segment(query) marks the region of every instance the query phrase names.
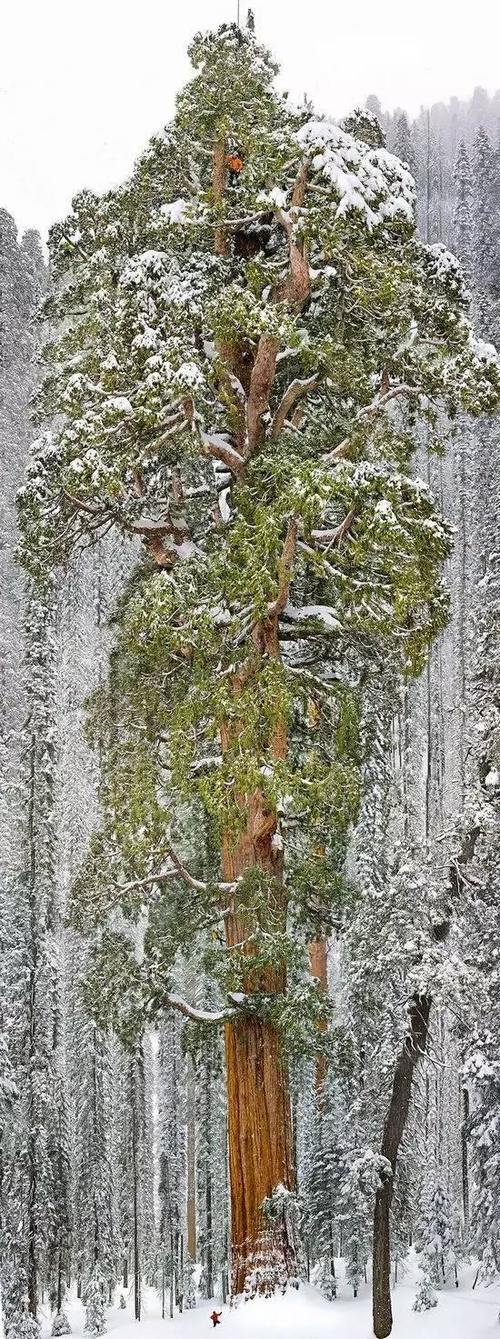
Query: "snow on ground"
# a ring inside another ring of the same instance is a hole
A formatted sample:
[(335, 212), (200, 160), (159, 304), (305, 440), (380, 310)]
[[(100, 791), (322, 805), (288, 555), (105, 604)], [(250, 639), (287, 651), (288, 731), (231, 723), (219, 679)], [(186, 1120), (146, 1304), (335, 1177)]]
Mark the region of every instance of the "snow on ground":
[[(303, 1286), (299, 1292), (291, 1291), (286, 1295), (244, 1303), (233, 1309), (218, 1302), (215, 1309), (222, 1310), (221, 1323), (217, 1330), (218, 1339), (371, 1339), (371, 1302), (368, 1286), (357, 1300), (343, 1296), (330, 1304), (313, 1287)], [(414, 1283), (403, 1283), (394, 1290), (394, 1339), (496, 1339), (500, 1332), (498, 1317), (500, 1302), (500, 1287), (472, 1289), (472, 1269), (458, 1290), (440, 1292), (438, 1304), (433, 1310), (417, 1314), (411, 1311), (416, 1289)], [(162, 1320), (159, 1300), (153, 1290), (145, 1289), (143, 1319), (139, 1325), (134, 1321), (131, 1297), (126, 1311), (113, 1307), (108, 1314), (108, 1332), (116, 1339), (198, 1339), (214, 1331), (209, 1317), (215, 1303), (202, 1303), (193, 1310)], [(76, 1339), (84, 1336), (84, 1315), (82, 1305), (74, 1299), (66, 1308)], [(48, 1314), (43, 1327), (44, 1336), (51, 1334)]]

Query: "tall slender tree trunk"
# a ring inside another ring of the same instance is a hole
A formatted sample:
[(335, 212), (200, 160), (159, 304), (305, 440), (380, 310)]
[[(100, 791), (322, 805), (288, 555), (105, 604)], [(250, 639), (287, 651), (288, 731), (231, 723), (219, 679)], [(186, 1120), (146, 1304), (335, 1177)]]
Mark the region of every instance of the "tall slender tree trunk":
[(462, 1181), (463, 1216), (465, 1233), (467, 1237), (469, 1230), (470, 1208), (469, 1183), (468, 1135), (468, 1126), (470, 1111), (470, 1101), (469, 1092), (466, 1086), (462, 1086), (460, 1095), (462, 1106), (461, 1147)]
[(192, 1062), (188, 1057), (187, 1082), (187, 1132), (186, 1151), (187, 1173), (186, 1201), (187, 1237), (187, 1252), (192, 1261), (196, 1261), (197, 1244), (196, 1239), (196, 1127), (194, 1071)]
[(36, 863), (35, 822), (36, 739), (33, 733), (30, 738), (30, 763), (28, 817), (29, 865), (29, 890), (30, 958), (28, 1014), (29, 1018), (29, 1092), (28, 1103), (29, 1117), (27, 1214), (28, 1221), (27, 1282), (29, 1312), (36, 1320), (38, 1296), (38, 1276), (36, 1204), (38, 1192), (36, 1137), (37, 1115), (35, 1105), (34, 1076), (37, 1045), (37, 1002), (36, 993), (37, 985), (38, 929), (36, 917), (35, 895), (37, 871)]
[(133, 1188), (133, 1221), (134, 1243), (134, 1314), (137, 1321), (141, 1320), (141, 1270), (140, 1247), (139, 1210), (139, 1179), (137, 1137), (137, 1119), (135, 1107), (136, 1097), (136, 1063), (134, 1058), (134, 1077), (132, 1093), (132, 1166)]
[(376, 1339), (387, 1339), (392, 1330), (390, 1236), (390, 1214), (398, 1154), (408, 1115), (413, 1080), (415, 1069), (426, 1048), (428, 1035), (431, 1000), (429, 996), (414, 996), (409, 1010), (410, 1028), (396, 1064), (391, 1095), (384, 1125), (381, 1152), (390, 1164), (392, 1171), (383, 1181), (376, 1194), (374, 1218), (373, 1247), (373, 1327)]
[[(328, 970), (327, 941), (323, 938), (316, 938), (309, 944), (309, 963), (311, 976), (317, 979), (322, 993), (328, 994)], [(319, 1106), (322, 1106), (326, 1076), (326, 1055), (321, 1051), (317, 1056), (315, 1067), (315, 1076), (316, 1094)], [(318, 1026), (321, 1033), (326, 1032), (326, 1021), (321, 1020)]]
[(214, 1294), (214, 1258), (212, 1188), (212, 1165), (213, 1149), (211, 1116), (212, 1112), (213, 1078), (211, 1058), (207, 1057), (204, 1075), (205, 1097), (204, 1101), (206, 1128), (205, 1167), (205, 1257), (207, 1298), (211, 1298)]

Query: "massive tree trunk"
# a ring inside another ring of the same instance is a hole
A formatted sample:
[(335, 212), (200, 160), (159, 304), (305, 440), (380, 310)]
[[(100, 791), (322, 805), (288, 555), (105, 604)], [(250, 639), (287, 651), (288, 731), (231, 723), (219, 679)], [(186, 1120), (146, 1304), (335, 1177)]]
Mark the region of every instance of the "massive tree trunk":
[(396, 1063), (391, 1095), (384, 1125), (381, 1152), (391, 1165), (392, 1175), (385, 1178), (376, 1195), (374, 1220), (373, 1249), (373, 1328), (376, 1339), (387, 1339), (391, 1332), (393, 1323), (390, 1284), (391, 1273), (390, 1262), (390, 1213), (398, 1154), (408, 1115), (415, 1068), (426, 1049), (431, 1005), (431, 997), (415, 995), (412, 1000), (409, 1012), (410, 1029)]
[[(228, 1135), (232, 1236), (232, 1290), (236, 1295), (244, 1291), (269, 1293), (296, 1273), (297, 1265), (294, 1240), (289, 1237), (286, 1221), (267, 1223), (262, 1210), (263, 1202), (279, 1186), (292, 1191), (295, 1186), (289, 1085), (278, 1032), (266, 1018), (247, 1011), (241, 1019), (226, 1026), (226, 1058), (228, 1105)], [(283, 879), (283, 844), (276, 839), (278, 822), (275, 810), (268, 805), (261, 791), (256, 790), (251, 797), (241, 797), (239, 804), (244, 812), (245, 830), (238, 838), (224, 834), (222, 860), (224, 880), (234, 881), (253, 868), (258, 868), (272, 879), (267, 928), (285, 930), (287, 913), (287, 897)], [(249, 937), (255, 927), (236, 895), (233, 913), (226, 918), (226, 936), (228, 947), (242, 945), (249, 962), (248, 980), (242, 984), (250, 1002), (253, 996), (275, 997), (286, 990), (286, 973), (281, 967), (268, 968), (257, 977), (252, 968), (252, 945)], [(261, 653), (279, 657), (278, 622), (280, 595), (273, 616), (255, 631), (255, 643)], [(285, 722), (275, 721), (269, 746), (275, 759), (284, 759), (288, 747)], [(222, 731), (222, 748), (229, 748), (235, 726)], [(285, 567), (291, 564), (291, 553), (285, 552)]]
[[(291, 1108), (287, 1075), (277, 1030), (266, 1019), (248, 1014), (226, 1027), (226, 1055), (228, 1110), (228, 1129), (232, 1238), (232, 1290), (236, 1295), (246, 1290), (271, 1292), (277, 1284), (296, 1272), (297, 1265), (293, 1242), (288, 1240), (285, 1222), (271, 1227), (265, 1221), (262, 1210), (263, 1201), (279, 1186), (292, 1190), (295, 1184), (292, 1151)], [(234, 846), (225, 841), (223, 860), (224, 878), (231, 880), (255, 865), (274, 876), (280, 886), (282, 871), (282, 850), (272, 845), (277, 819), (264, 806), (260, 793), (256, 793), (249, 804), (247, 830)], [(263, 995), (274, 996), (285, 991), (285, 972), (268, 970), (257, 983), (251, 978), (249, 997), (258, 989)], [(244, 942), (252, 928), (236, 907), (234, 915), (227, 919), (227, 943), (233, 946)], [(277, 913), (284, 924), (287, 915), (284, 895)]]
[(289, 1092), (280, 1052), (280, 1042), (276, 1032), (269, 1024), (256, 1018), (243, 1021), (226, 1029), (226, 1051), (228, 1098), (228, 1137), (231, 1195), (232, 1247), (232, 1290), (236, 1295), (244, 1291), (272, 1291), (277, 1284), (296, 1272), (297, 1265), (293, 1241), (288, 1241), (285, 1222), (272, 1227), (263, 1220), (262, 1203), (280, 1184), (292, 1190), (294, 1182)]

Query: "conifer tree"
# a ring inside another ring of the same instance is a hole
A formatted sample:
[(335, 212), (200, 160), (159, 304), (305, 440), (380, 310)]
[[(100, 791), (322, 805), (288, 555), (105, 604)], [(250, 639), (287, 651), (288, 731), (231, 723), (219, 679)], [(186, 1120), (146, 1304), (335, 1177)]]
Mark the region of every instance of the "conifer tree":
[(159, 1255), (157, 1276), (162, 1298), (162, 1315), (165, 1311), (167, 1295), (171, 1317), (182, 1291), (182, 1280), (179, 1274), (180, 1242), (184, 1231), (185, 1143), (182, 1104), (184, 1088), (184, 1060), (181, 1047), (180, 1020), (173, 1014), (162, 1021), (160, 1028), (160, 1043), (158, 1056), (159, 1086)]
[(394, 126), (392, 137), (392, 150), (401, 161), (406, 164), (414, 177), (417, 175), (417, 166), (416, 155), (410, 125), (406, 113), (402, 112), (397, 116)]
[(472, 282), (473, 266), (473, 248), (474, 244), (473, 231), (474, 224), (473, 215), (473, 190), (472, 175), (469, 157), (465, 144), (462, 142), (459, 147), (455, 168), (454, 176), (456, 191), (456, 199), (454, 216), (453, 237), (454, 246), (457, 255), (461, 261), (467, 280)]
[[(0, 987), (0, 1040), (2, 1071), (0, 1086), (0, 1276), (5, 1331), (28, 1331), (31, 1325), (28, 1309), (26, 1206), (27, 1202), (27, 1117), (26, 1050), (29, 1011), (27, 986), (31, 953), (27, 893), (27, 825), (29, 784), (26, 766), (28, 739), (26, 727), (27, 707), (25, 689), (30, 686), (30, 668), (22, 665), (25, 648), (22, 582), (12, 560), (15, 537), (15, 493), (25, 465), (29, 427), (29, 398), (34, 384), (34, 356), (33, 317), (38, 298), (38, 284), (32, 260), (18, 240), (14, 220), (2, 209), (0, 213), (0, 470), (2, 477), (0, 504), (0, 578), (1, 600), (0, 639), (0, 760), (2, 783), (0, 790), (0, 928), (1, 950)], [(45, 1131), (37, 1125), (39, 1147)], [(40, 890), (42, 909), (45, 890)]]
[(17, 1164), (14, 1176), (20, 1198), (19, 1217), (22, 1224), (23, 1260), (31, 1316), (36, 1319), (40, 1293), (46, 1285), (54, 1308), (61, 1308), (71, 1248), (71, 1214), (69, 1202), (68, 1151), (61, 1026), (60, 916), (55, 876), (55, 837), (53, 821), (55, 771), (53, 602), (49, 596), (42, 602), (28, 589), (26, 596), (25, 637), (25, 696), (28, 712), (24, 733), (25, 751), (20, 790), (19, 818), (24, 860), (13, 894), (13, 918), (18, 957), (18, 980), (14, 987), (15, 1013), (15, 1064), (20, 1097), (12, 1152)]
[(110, 1289), (115, 1282), (118, 1260), (118, 1238), (115, 1211), (115, 1192), (111, 1151), (112, 1128), (111, 1119), (111, 1068), (106, 1039), (87, 1015), (80, 1000), (76, 1013), (75, 1040), (78, 1050), (78, 1075), (79, 1089), (76, 1114), (75, 1148), (75, 1256), (79, 1286), (86, 1311), (86, 1323), (93, 1333), (101, 1333), (105, 1327), (105, 1315)]
[[(397, 159), (304, 108), (296, 112), (272, 89), (275, 66), (250, 30), (227, 25), (191, 44), (195, 76), (179, 97), (173, 126), (151, 143), (129, 183), (99, 199), (86, 191), (51, 237), (56, 288), (49, 310), (60, 326), (39, 404), (40, 419), (64, 416), (37, 441), (19, 502), (23, 561), (36, 578), (113, 527), (144, 544), (145, 554), (121, 603), (109, 688), (95, 696), (90, 726), (103, 754), (102, 825), (74, 891), (74, 924), (102, 927), (90, 996), (101, 1019), (106, 1009), (124, 1036), (138, 1036), (145, 1019), (170, 1006), (201, 1025), (225, 1024), (234, 1292), (267, 1289), (298, 1272), (289, 1195), (295, 1187), (287, 1066), (288, 1053), (314, 1035), (328, 1004), (306, 976), (305, 947), (310, 937), (328, 934), (360, 786), (359, 716), (364, 686), (388, 658), (397, 673), (418, 673), (447, 612), (440, 572), (450, 536), (425, 486), (410, 473), (416, 421), (425, 420), (439, 439), (435, 400), (479, 414), (496, 408), (500, 386), (496, 355), (473, 338), (458, 265), (442, 247), (425, 248), (415, 237), (412, 179)], [(200, 1011), (173, 991), (174, 958), (211, 926), (226, 940), (205, 957), (224, 1001), (219, 1009)], [(146, 903), (149, 917), (140, 963), (130, 934), (107, 923), (114, 904), (133, 922)], [(201, 834), (208, 826), (214, 859), (208, 878), (200, 877)], [(307, 725), (312, 703), (322, 722), (312, 747)], [(318, 858), (318, 833), (329, 835)]]
[(418, 1235), (418, 1253), (424, 1276), (428, 1280), (438, 1288), (450, 1281), (456, 1282), (457, 1251), (458, 1249), (449, 1197), (441, 1180), (437, 1179), (427, 1195), (427, 1200), (421, 1218)]
[(494, 339), (498, 336), (498, 304), (500, 297), (499, 264), (500, 256), (500, 231), (499, 216), (500, 194), (500, 161), (498, 150), (492, 144), (485, 130), (481, 127), (473, 144), (472, 167), (474, 193), (473, 238), (475, 302), (479, 327), (483, 337)]

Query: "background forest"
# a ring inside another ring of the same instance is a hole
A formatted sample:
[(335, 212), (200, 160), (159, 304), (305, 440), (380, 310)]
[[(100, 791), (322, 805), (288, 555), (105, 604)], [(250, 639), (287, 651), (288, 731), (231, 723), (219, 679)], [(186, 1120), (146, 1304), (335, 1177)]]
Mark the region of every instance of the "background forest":
[[(52, 282), (37, 235), (18, 238), (14, 221), (0, 210), (0, 456), (2, 473), (0, 551), (0, 940), (0, 1203), (2, 1308), (7, 1339), (35, 1337), (42, 1303), (54, 1311), (54, 1333), (64, 1333), (65, 1294), (73, 1285), (85, 1302), (88, 1329), (104, 1331), (107, 1305), (117, 1290), (132, 1299), (139, 1320), (144, 1286), (157, 1288), (165, 1316), (194, 1305), (197, 1296), (227, 1299), (230, 1287), (225, 1066), (221, 1030), (202, 1020), (221, 1008), (221, 996), (205, 967), (220, 933), (211, 927), (176, 955), (172, 995), (192, 1002), (196, 1027), (176, 1008), (163, 1009), (142, 1032), (105, 1026), (102, 979), (89, 989), (90, 962), (103, 931), (68, 917), (75, 880), (98, 822), (103, 757), (86, 741), (84, 702), (106, 683), (116, 608), (135, 562), (134, 542), (108, 535), (73, 557), (65, 576), (45, 593), (16, 564), (16, 496), (26, 470), (40, 341), (51, 337), (51, 307), (36, 319)], [(400, 1137), (392, 1203), (392, 1279), (402, 1276), (411, 1246), (421, 1267), (416, 1306), (433, 1307), (436, 1293), (472, 1260), (486, 1283), (500, 1275), (500, 1034), (498, 825), (500, 788), (500, 425), (458, 411), (443, 452), (433, 451), (432, 428), (420, 427), (416, 466), (453, 529), (453, 545), (445, 571), (451, 614), (420, 676), (402, 687), (396, 675), (373, 676), (365, 692), (363, 727), (374, 743), (364, 772), (361, 811), (347, 841), (347, 878), (327, 935), (322, 924), (309, 946), (311, 972), (333, 999), (334, 1018), (319, 1018), (320, 1051), (297, 1042), (290, 1049), (293, 1142), (300, 1218), (289, 1229), (299, 1234), (305, 1273), (331, 1301), (346, 1285), (357, 1295), (371, 1273), (374, 1203), (384, 1215), (384, 1168), (393, 1156), (389, 1128), (398, 1063), (408, 1055), (412, 1098)], [(462, 261), (480, 336), (500, 346), (500, 97), (477, 88), (470, 101), (424, 108), (415, 122), (368, 99), (389, 150), (407, 163), (417, 182), (418, 232), (427, 243), (445, 243)], [(213, 878), (208, 833), (198, 879)], [(178, 842), (187, 865), (193, 849), (180, 823)], [(305, 729), (316, 730), (313, 694)]]

